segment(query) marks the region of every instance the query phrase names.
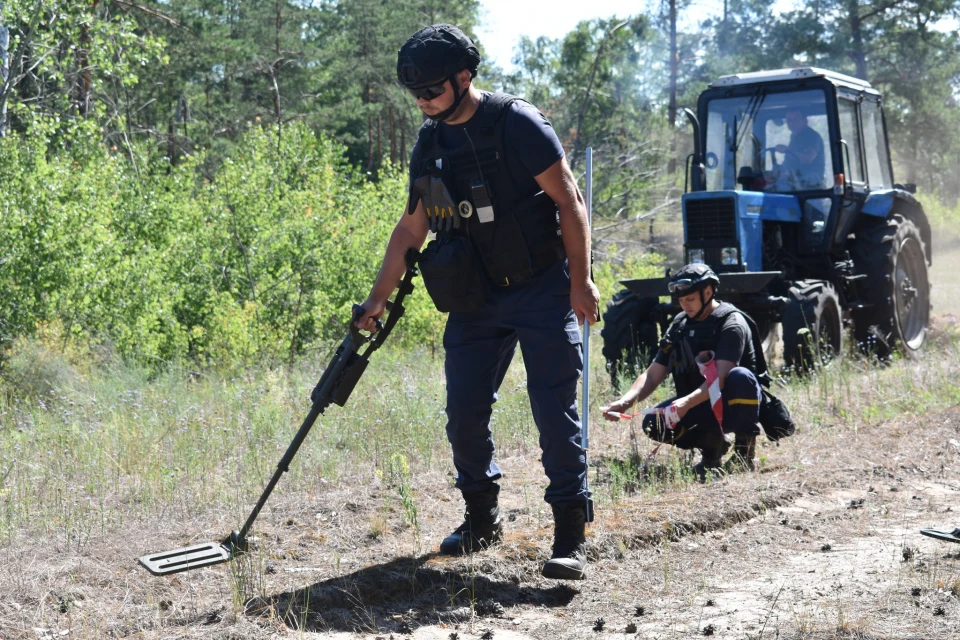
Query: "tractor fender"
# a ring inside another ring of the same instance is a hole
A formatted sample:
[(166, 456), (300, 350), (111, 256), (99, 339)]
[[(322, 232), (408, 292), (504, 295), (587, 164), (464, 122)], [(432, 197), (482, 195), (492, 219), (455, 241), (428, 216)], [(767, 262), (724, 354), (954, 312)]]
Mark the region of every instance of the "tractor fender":
[(892, 219), (894, 214), (898, 214), (911, 221), (917, 226), (925, 246), (926, 257), (928, 264), (932, 264), (932, 234), (930, 225), (921, 203), (909, 192), (902, 189), (895, 188), (893, 189), (879, 190), (869, 194), (861, 210), (863, 214), (876, 218)]

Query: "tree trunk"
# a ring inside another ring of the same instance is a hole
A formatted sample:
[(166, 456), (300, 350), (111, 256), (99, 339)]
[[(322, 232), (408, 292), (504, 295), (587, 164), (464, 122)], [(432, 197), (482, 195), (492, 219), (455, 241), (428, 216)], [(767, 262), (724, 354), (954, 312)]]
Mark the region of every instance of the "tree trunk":
[(676, 136), (674, 131), (677, 114), (678, 55), (677, 38), (677, 0), (669, 0), (670, 58), (669, 62), (670, 84), (669, 89), (668, 120), (671, 132), (670, 155), (667, 172), (671, 175), (675, 173), (677, 164), (676, 159), (677, 145)]
[[(87, 24), (85, 21), (81, 26), (80, 45), (77, 57), (78, 64), (79, 82), (78, 108), (81, 116), (85, 118), (89, 116), (90, 109), (92, 82), (92, 72), (89, 60), (89, 52), (92, 45), (89, 35)], [(91, 3), (91, 15), (95, 12), (100, 0), (93, 0)]]
[(917, 184), (917, 167), (919, 160), (919, 150), (918, 146), (919, 136), (914, 135), (910, 137), (910, 160), (908, 161), (906, 170), (907, 176), (906, 183)]
[(7, 116), (7, 84), (9, 70), (8, 61), (9, 32), (6, 27), (0, 25), (0, 138), (5, 137)]
[(168, 147), (168, 158), (171, 166), (176, 166), (177, 162), (175, 137), (176, 133), (174, 118), (170, 118), (168, 125), (168, 133), (167, 137)]
[(388, 110), (388, 121), (390, 141), (390, 158), (391, 164), (397, 163), (397, 150), (396, 127), (396, 121), (394, 115), (394, 111), (391, 105)]
[(374, 145), (373, 124), (372, 117), (369, 113), (367, 119), (367, 160), (365, 168), (365, 171), (369, 172), (373, 170)]
[(283, 59), (281, 54), (280, 37), (282, 22), (282, 14), (280, 1), (278, 0), (275, 5), (276, 10), (275, 21), (275, 49), (277, 58), (270, 68), (270, 72), (273, 88), (274, 113), (276, 122), (278, 126), (278, 143), (280, 134), (279, 128), (282, 124), (282, 117), (280, 93), (278, 77), (279, 69)]
[(377, 137), (376, 150), (376, 158), (373, 164), (378, 170), (382, 162), (383, 153), (382, 144), (382, 111), (377, 115), (376, 139)]
[(859, 4), (858, 0), (847, 0), (848, 14), (851, 32), (852, 48), (850, 52), (850, 56), (854, 61), (856, 69), (856, 77), (867, 81), (867, 67), (864, 48), (861, 19), (859, 11)]
[(275, 49), (277, 57), (281, 57), (281, 47), (280, 38), (282, 22), (282, 13), (280, 0), (277, 0), (275, 4)]

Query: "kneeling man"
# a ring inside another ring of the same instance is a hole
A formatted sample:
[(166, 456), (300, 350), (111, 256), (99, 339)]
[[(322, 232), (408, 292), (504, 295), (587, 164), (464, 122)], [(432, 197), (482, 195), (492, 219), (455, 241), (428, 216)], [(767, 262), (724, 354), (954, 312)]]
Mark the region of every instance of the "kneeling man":
[[(754, 468), (756, 436), (760, 434), (759, 415), (762, 394), (759, 379), (766, 369), (753, 321), (744, 313), (731, 304), (716, 300), (720, 280), (708, 265), (689, 264), (676, 271), (668, 281), (668, 290), (677, 300), (682, 310), (674, 319), (662, 339), (653, 362), (622, 397), (601, 409), (608, 420), (619, 420), (621, 413), (649, 396), (672, 373), (677, 395), (646, 414), (643, 420), (643, 429), (652, 439), (686, 449), (701, 449), (701, 460), (693, 467), (699, 480), (704, 482), (708, 469), (730, 471)], [(734, 433), (734, 453), (725, 465), (722, 459), (730, 447), (724, 433)]]

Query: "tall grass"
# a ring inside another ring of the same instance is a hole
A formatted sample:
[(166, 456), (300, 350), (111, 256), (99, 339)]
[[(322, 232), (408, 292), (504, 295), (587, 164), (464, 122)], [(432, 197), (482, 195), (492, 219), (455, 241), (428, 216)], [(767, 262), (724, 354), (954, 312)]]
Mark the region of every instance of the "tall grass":
[[(0, 541), (35, 533), (52, 535), (64, 545), (82, 546), (90, 534), (109, 530), (128, 520), (158, 515), (187, 516), (228, 500), (241, 519), (268, 479), (308, 409), (308, 396), (325, 362), (304, 362), (291, 370), (253, 370), (233, 378), (172, 368), (160, 374), (116, 361), (86, 367), (73, 364), (36, 343), (18, 342), (0, 387)], [(278, 491), (319, 491), (348, 479), (360, 483), (397, 475), (397, 460), (409, 463), (403, 494), (411, 501), (418, 471), (452, 469), (445, 433), (443, 360), (424, 351), (384, 349), (379, 352), (345, 408), (332, 406), (318, 421)], [(922, 359), (896, 359), (885, 366), (852, 354), (810, 376), (778, 385), (775, 392), (789, 405), (803, 433), (832, 429), (855, 429), (910, 413), (930, 412), (960, 403), (960, 334), (947, 329), (932, 335)], [(622, 464), (631, 451), (616, 444), (628, 440), (629, 426), (603, 422), (595, 409), (614, 396), (597, 348), (592, 355), (591, 439), (598, 462), (600, 451), (616, 462), (592, 484), (599, 500), (616, 503), (633, 490), (657, 491), (659, 485), (645, 485)], [(537, 431), (530, 413), (519, 355), (504, 381), (492, 420), (500, 456), (528, 454), (538, 459)], [(668, 471), (681, 455), (665, 446), (660, 456)], [(652, 446), (636, 426), (638, 442), (630, 448), (645, 454)], [(673, 470), (666, 477), (667, 484), (689, 480)], [(670, 392), (666, 384), (651, 403)]]

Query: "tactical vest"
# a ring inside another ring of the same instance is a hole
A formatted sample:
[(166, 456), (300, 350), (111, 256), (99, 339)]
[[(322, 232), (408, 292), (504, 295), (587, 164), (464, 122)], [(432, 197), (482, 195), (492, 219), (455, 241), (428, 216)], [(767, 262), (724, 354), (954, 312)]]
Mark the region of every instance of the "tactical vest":
[[(429, 174), (440, 178), (459, 207), (459, 213), (470, 213), (469, 217), (461, 217), (460, 227), (444, 234), (468, 238), (489, 278), (497, 285), (504, 286), (520, 283), (541, 272), (565, 256), (560, 230), (557, 205), (543, 191), (527, 189), (525, 193), (513, 175), (513, 171), (522, 170), (516, 161), (510, 162), (504, 150), (504, 132), (506, 116), (512, 104), (521, 99), (504, 93), (487, 94), (473, 117), (480, 119), (479, 133), (456, 149), (442, 149), (439, 144), (438, 122), (426, 121), (419, 131), (420, 162), (411, 180), (411, 186), (417, 177)], [(411, 188), (410, 203), (416, 202)], [(449, 238), (437, 237), (441, 243)]]
[(702, 351), (715, 350), (719, 344), (722, 328), (725, 321), (731, 314), (738, 313), (744, 318), (749, 328), (754, 352), (754, 362), (750, 361), (749, 350), (745, 349), (737, 366), (743, 366), (754, 372), (762, 386), (768, 387), (770, 382), (758, 329), (754, 320), (746, 313), (729, 303), (721, 302), (716, 310), (704, 320), (697, 323), (694, 329), (687, 330), (689, 317), (683, 312), (677, 315), (665, 333), (659, 346), (660, 350), (669, 357), (668, 369), (673, 376), (678, 396), (684, 396), (699, 388), (704, 379), (700, 372), (695, 360), (696, 355)]

